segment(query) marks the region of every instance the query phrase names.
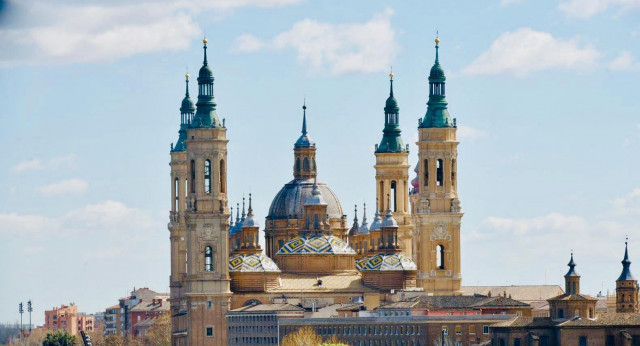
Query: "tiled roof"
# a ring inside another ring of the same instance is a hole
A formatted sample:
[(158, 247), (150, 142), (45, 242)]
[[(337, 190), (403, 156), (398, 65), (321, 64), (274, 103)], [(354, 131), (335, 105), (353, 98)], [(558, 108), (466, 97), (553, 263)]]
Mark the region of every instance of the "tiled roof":
[[(313, 275), (308, 275), (288, 273), (282, 273), (280, 276), (281, 285), (268, 291), (271, 292), (317, 292), (356, 292), (360, 293), (365, 292), (378, 292), (363, 285), (360, 274)], [(318, 280), (322, 280), (322, 285), (318, 286)]]
[(157, 317), (154, 316), (154, 317), (147, 318), (138, 322), (134, 325), (134, 328), (146, 328), (152, 326), (155, 322), (157, 318)]
[(490, 294), (494, 296), (499, 295), (504, 295), (504, 292), (513, 299), (526, 302), (545, 300), (565, 293), (559, 285), (512, 285), (510, 286), (462, 286), (463, 295), (469, 295), (478, 294), (486, 296)]
[(135, 312), (160, 312), (169, 311), (170, 307), (170, 306), (169, 302), (165, 301), (160, 304), (153, 304), (153, 301), (144, 301), (140, 303), (131, 308), (130, 311)]
[(579, 294), (564, 294), (551, 298), (547, 299), (550, 301), (570, 300), (591, 301), (597, 301), (597, 298), (592, 297), (587, 295), (581, 294), (577, 293)]
[(509, 327), (534, 328), (555, 327), (569, 328), (574, 327), (591, 327), (614, 326), (640, 326), (640, 313), (604, 313), (599, 315), (594, 319), (581, 318), (571, 319), (559, 319), (553, 320), (549, 317), (519, 317), (513, 320), (500, 323), (493, 325), (492, 328)]
[(280, 304), (262, 304), (245, 306), (229, 311), (232, 312), (254, 312), (277, 311), (306, 311), (301, 307), (286, 303)]
[(530, 307), (530, 305), (513, 299), (502, 297), (490, 297), (479, 295), (471, 296), (417, 296), (401, 301), (381, 306), (375, 309), (430, 309), (434, 310), (439, 309), (473, 309), (498, 307), (502, 308), (509, 307)]

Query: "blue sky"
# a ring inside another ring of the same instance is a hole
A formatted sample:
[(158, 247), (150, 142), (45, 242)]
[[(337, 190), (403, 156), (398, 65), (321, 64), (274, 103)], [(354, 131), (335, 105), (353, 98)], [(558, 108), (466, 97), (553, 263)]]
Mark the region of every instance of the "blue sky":
[(229, 191), (232, 204), (251, 191), (257, 218), (262, 221), (276, 192), (292, 178), (293, 144), (300, 133), (302, 100), (307, 97), (309, 134), (318, 144), (319, 177), (336, 192), (351, 221), (353, 204), (375, 203), (373, 144), (380, 142), (389, 68), (393, 66), (404, 141), (410, 144), (412, 165), (417, 159), (417, 121), (426, 111), (428, 71), (434, 60), (433, 40), (437, 29), (441, 40), (440, 58), (447, 74), (449, 110), (459, 123), (459, 183), (463, 212), (462, 243), (463, 285), (561, 284), (573, 248), (585, 293), (612, 290), (621, 266), (625, 235), (629, 234), (632, 269), (640, 265), (640, 97), (640, 0), (515, 0), (434, 2), (260, 0), (164, 1), (144, 2), (71, 0), (58, 2), (30, 0), (5, 2), (0, 11), (0, 144), (5, 150), (0, 157), (0, 263), (0, 306), (0, 321), (16, 321), (19, 301), (34, 300), (34, 322), (43, 323), (43, 310), (74, 301), (82, 311), (95, 312), (113, 304), (135, 286), (168, 292), (169, 248), (167, 225), (170, 204), (169, 145), (176, 141), (185, 70), (198, 71), (202, 61), (201, 39), (205, 34), (209, 40), (209, 60), (213, 67), (219, 115), (227, 120), (229, 144)]

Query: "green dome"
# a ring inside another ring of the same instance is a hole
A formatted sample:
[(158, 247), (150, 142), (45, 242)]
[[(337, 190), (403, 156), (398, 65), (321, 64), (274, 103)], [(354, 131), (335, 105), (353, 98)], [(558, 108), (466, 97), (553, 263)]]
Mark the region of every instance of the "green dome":
[(385, 112), (390, 113), (398, 113), (399, 111), (399, 107), (396, 98), (392, 95), (387, 98), (385, 106)]
[(182, 101), (181, 107), (180, 109), (181, 113), (194, 113), (196, 109), (195, 105), (189, 95), (186, 95)]
[(436, 61), (434, 65), (432, 67), (430, 71), (429, 80), (431, 82), (443, 82), (446, 80), (444, 71), (439, 61)]

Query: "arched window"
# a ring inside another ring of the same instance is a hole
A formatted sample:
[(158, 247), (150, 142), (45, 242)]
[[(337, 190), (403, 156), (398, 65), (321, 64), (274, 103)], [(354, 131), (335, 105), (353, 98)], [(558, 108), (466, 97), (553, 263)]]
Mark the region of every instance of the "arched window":
[(303, 167), (304, 171), (309, 171), (309, 161), (307, 157), (304, 157), (303, 163)]
[(576, 286), (576, 282), (573, 282), (572, 285), (572, 294), (577, 294)]
[(318, 214), (314, 214), (314, 229), (319, 229), (319, 221)]
[(564, 313), (563, 309), (558, 309), (558, 313), (557, 311), (558, 318), (564, 318)]
[(206, 272), (210, 272), (213, 271), (212, 247), (211, 246), (207, 246), (206, 248), (205, 246), (205, 270)]
[(222, 160), (220, 162), (220, 171), (219, 169), (220, 177), (220, 182), (219, 180), (220, 186), (220, 192), (222, 193), (226, 193), (226, 173), (225, 162), (226, 161)]
[(456, 160), (454, 159), (452, 159), (451, 170), (451, 180), (452, 188), (455, 188), (456, 186)]
[(314, 157), (312, 160), (313, 167), (312, 165), (312, 167), (315, 172), (316, 169), (316, 162)]
[(186, 211), (186, 203), (188, 195), (189, 187), (188, 183), (188, 179), (185, 179), (184, 186), (184, 199), (185, 203), (183, 203), (183, 205)]
[(195, 178), (196, 174), (195, 169), (195, 160), (191, 160), (190, 166), (190, 170), (191, 172), (190, 176), (191, 182), (190, 180), (191, 189), (191, 193), (195, 193)]
[(392, 181), (391, 184), (391, 201), (392, 205), (391, 210), (394, 210), (392, 211), (397, 212), (397, 192), (396, 181)]
[(581, 316), (580, 310), (579, 309), (575, 309), (574, 313), (574, 317)]
[(443, 184), (443, 161), (442, 159), (438, 159), (437, 162), (437, 169), (436, 173), (437, 177), (437, 186), (442, 186)]
[(177, 178), (175, 178), (174, 185), (174, 211), (177, 212), (179, 211), (179, 179)]
[(444, 247), (441, 245), (437, 245), (436, 250), (436, 264), (437, 262), (438, 269), (445, 269), (445, 258)]
[(204, 179), (205, 193), (209, 194), (210, 192), (211, 194), (211, 161), (207, 159), (206, 161), (205, 159), (204, 170)]
[(299, 166), (301, 166), (300, 162), (300, 158), (298, 158), (300, 157), (296, 158), (295, 168), (296, 172), (299, 172), (301, 167)]
[(424, 162), (423, 166), (424, 176), (424, 186), (428, 186), (429, 178), (429, 168), (428, 159), (425, 159)]

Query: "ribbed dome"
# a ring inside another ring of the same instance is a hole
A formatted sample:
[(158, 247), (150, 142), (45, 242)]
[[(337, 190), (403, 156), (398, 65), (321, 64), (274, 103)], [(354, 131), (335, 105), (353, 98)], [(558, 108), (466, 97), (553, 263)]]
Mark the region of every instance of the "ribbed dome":
[(196, 109), (195, 105), (190, 97), (187, 94), (182, 101), (181, 107), (180, 109), (181, 113), (194, 113)]
[(274, 261), (270, 258), (261, 253), (259, 254), (250, 254), (246, 255), (242, 254), (236, 255), (230, 258), (229, 263), (229, 272), (280, 272), (280, 270)]
[(213, 73), (212, 70), (208, 64), (209, 63), (206, 63), (200, 68), (199, 73), (199, 78), (209, 78), (213, 77)]
[(356, 268), (360, 271), (402, 271), (417, 270), (417, 265), (408, 257), (402, 254), (378, 254), (373, 256), (364, 258), (356, 262)]
[(304, 236), (295, 238), (286, 243), (277, 253), (277, 255), (309, 254), (338, 254), (355, 255), (356, 253), (348, 244), (336, 237), (323, 235), (315, 235), (313, 236)]
[[(314, 183), (314, 179), (294, 179), (285, 185), (276, 195), (271, 204), (267, 218), (271, 220), (275, 219), (298, 218), (302, 218), (304, 213), (303, 204), (312, 193)], [(343, 214), (343, 210), (337, 197), (327, 185), (317, 181), (318, 188), (323, 198), (327, 205), (327, 213), (330, 218), (341, 218)]]
[(430, 71), (429, 80), (429, 81), (436, 82), (444, 82), (446, 79), (443, 67), (441, 65), (438, 61), (432, 67)]
[(398, 103), (395, 97), (393, 96), (389, 96), (386, 101), (385, 106), (385, 111), (389, 113), (398, 113), (399, 109)]

